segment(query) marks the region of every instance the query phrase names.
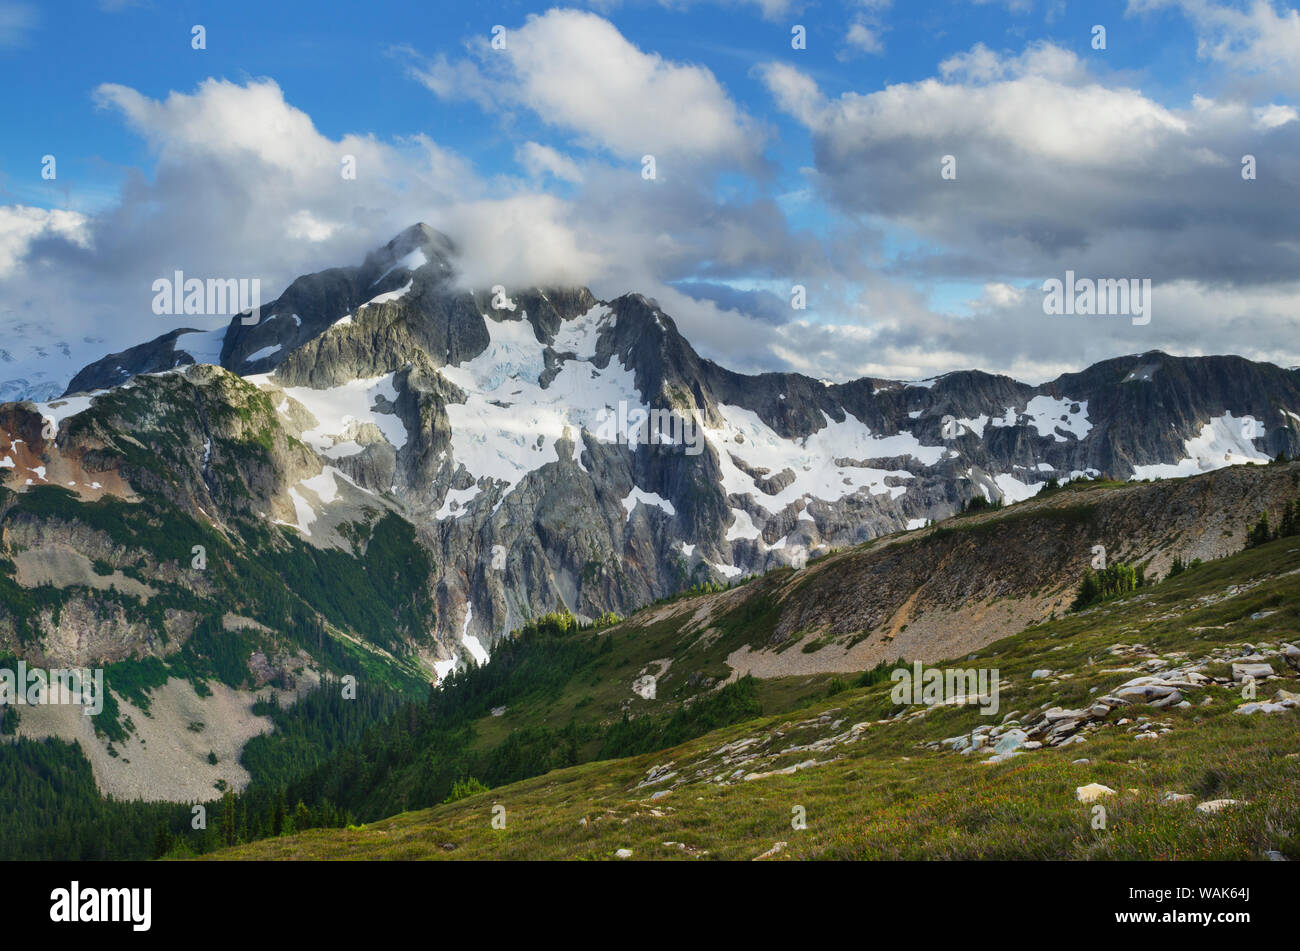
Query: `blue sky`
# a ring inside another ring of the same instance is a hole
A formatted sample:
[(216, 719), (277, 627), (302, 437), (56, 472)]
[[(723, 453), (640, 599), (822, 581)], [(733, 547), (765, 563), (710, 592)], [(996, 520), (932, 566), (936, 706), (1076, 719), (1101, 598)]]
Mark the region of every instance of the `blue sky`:
[[(389, 140), (426, 131), (488, 171), (512, 172), (514, 139), (473, 103), (431, 103), (427, 92), (406, 75), (405, 60), (394, 49), (405, 46), (428, 52), (458, 49), (469, 39), (488, 35), (495, 24), (513, 26), (550, 5), (507, 2), (482, 6), (396, 0), (365, 5), (234, 1), (216, 3), (166, 2), (110, 3), (76, 0), (47, 5), (9, 4), (27, 10), (27, 24), (0, 53), (0, 76), (6, 89), (39, 88), (41, 109), (25, 96), (0, 100), (0, 121), (5, 129), (0, 155), (5, 194), (40, 206), (93, 209), (115, 199), (125, 168), (152, 169), (151, 155), (141, 140), (94, 103), (93, 90), (103, 82), (121, 83), (156, 99), (173, 90), (188, 91), (205, 78), (273, 77), (289, 101), (309, 114), (321, 132), (333, 138), (358, 131)], [(630, 39), (672, 61), (705, 64), (744, 108), (774, 124), (780, 133), (767, 152), (778, 168), (777, 183), (798, 189), (797, 168), (812, 159), (808, 137), (789, 117), (777, 113), (753, 66), (770, 59), (795, 61), (831, 94), (926, 79), (940, 62), (979, 43), (1018, 50), (1033, 40), (1049, 40), (1088, 56), (1093, 23), (1120, 24), (1106, 51), (1108, 69), (1141, 73), (1151, 98), (1174, 103), (1187, 99), (1197, 69), (1194, 30), (1175, 12), (1125, 19), (1125, 2), (1104, 2), (1020, 10), (998, 3), (915, 3), (891, 9), (881, 34), (889, 55), (870, 55), (848, 45), (843, 35), (857, 4), (793, 4), (785, 17), (765, 19), (757, 5), (705, 4), (677, 7), (645, 2), (596, 7)], [(63, 156), (65, 188), (45, 185), (31, 175), (32, 157), (49, 153)], [(552, 145), (564, 144), (538, 117), (528, 117), (513, 131)], [(792, 51), (790, 29), (798, 23), (807, 29), (807, 50)], [(191, 50), (191, 29), (197, 23), (207, 28), (207, 50)]]
[[(466, 251), (465, 280), (583, 281), (607, 296), (635, 289), (657, 297), (705, 354), (742, 370), (795, 369), (819, 376), (922, 376), (973, 365), (1038, 380), (1102, 357), (1160, 347), (1177, 353), (1240, 352), (1255, 358), (1300, 363), (1295, 337), (1298, 185), (1300, 14), (1280, 0), (1131, 0), (1084, 4), (1066, 0), (614, 2), (587, 5), (243, 2), (0, 2), (0, 75), (9, 94), (0, 104), (0, 320), (10, 323), (11, 361), (30, 379), (67, 370), (42, 363), (55, 339), (72, 341), (71, 362), (166, 331), (141, 307), (139, 287), (174, 266), (259, 276), (274, 290), (300, 272), (348, 262), (417, 217), (447, 231)], [(1159, 289), (1157, 319), (1140, 331), (1124, 320), (1064, 324), (1043, 319), (1040, 284), (1068, 268), (1097, 277), (1151, 277)], [(352, 189), (330, 172), (340, 155), (358, 153), (363, 174)], [(1260, 177), (1244, 183), (1236, 168), (1247, 151), (1260, 158)], [(641, 177), (641, 153), (656, 154), (659, 176), (649, 185)], [(809, 288), (808, 310), (790, 309), (790, 286)], [(939, 179), (942, 155), (956, 155), (957, 181)], [(45, 154), (57, 157), (57, 180), (40, 178)], [(191, 49), (193, 25), (205, 27), (206, 50)], [(495, 25), (505, 26), (506, 50), (488, 45)], [(806, 28), (807, 49), (790, 48), (795, 25)], [(1105, 50), (1092, 48), (1094, 24), (1106, 26)]]

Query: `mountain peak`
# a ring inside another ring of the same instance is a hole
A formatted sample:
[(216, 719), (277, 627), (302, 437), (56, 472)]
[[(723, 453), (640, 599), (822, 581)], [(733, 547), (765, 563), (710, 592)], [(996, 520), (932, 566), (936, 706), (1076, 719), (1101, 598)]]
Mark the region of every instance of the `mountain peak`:
[(385, 246), (400, 256), (418, 248), (423, 250), (430, 251), (442, 256), (455, 254), (457, 249), (454, 243), (447, 235), (434, 229), (421, 221), (404, 229)]
[(451, 258), (458, 252), (455, 244), (448, 236), (419, 221), (404, 229), (386, 244), (367, 255), (364, 266), (369, 269), (377, 269), (382, 273), (387, 273), (400, 264), (412, 270), (426, 263), (435, 263), (443, 273), (451, 273)]

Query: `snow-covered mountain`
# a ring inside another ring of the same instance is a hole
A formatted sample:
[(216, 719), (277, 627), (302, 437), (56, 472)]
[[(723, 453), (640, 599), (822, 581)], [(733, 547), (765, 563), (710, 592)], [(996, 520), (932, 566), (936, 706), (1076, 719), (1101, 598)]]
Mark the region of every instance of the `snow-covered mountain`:
[(23, 321), (4, 324), (4, 342), (0, 349), (0, 401), (35, 400), (52, 399), (64, 391), (69, 380), (86, 360), (102, 353), (104, 340), (95, 336), (86, 336), (78, 340), (51, 340), (48, 328)]
[[(433, 554), (438, 657), (448, 664), (458, 651), (474, 655), (526, 618), (563, 607), (585, 617), (632, 608), (700, 581), (732, 579), (947, 516), (976, 496), (1013, 502), (1031, 497), (1047, 483), (1084, 474), (1129, 479), (1175, 476), (1300, 452), (1300, 373), (1235, 357), (1177, 358), (1157, 352), (1112, 359), (1036, 387), (974, 370), (913, 382), (869, 378), (834, 385), (797, 374), (740, 375), (699, 357), (656, 303), (635, 293), (600, 302), (586, 288), (460, 288), (451, 241), (419, 224), (355, 265), (300, 277), (250, 325), (236, 317), (222, 330), (180, 328), (83, 368), (63, 399), (35, 404), (35, 414), (57, 419), (59, 452), (79, 444), (80, 480), (117, 484), (91, 475), (96, 456), (76, 417), (123, 387), (152, 386), (159, 374), (192, 378), (191, 364), (215, 363), (260, 389), (275, 425), (312, 460), (272, 465), (261, 516), (319, 547), (349, 549), (359, 512), (390, 510), (410, 522)], [(174, 493), (176, 502), (217, 521), (228, 517), (209, 443), (197, 465), (203, 480)], [(5, 457), (12, 485), (38, 484), (58, 468), (52, 460), (15, 451)]]

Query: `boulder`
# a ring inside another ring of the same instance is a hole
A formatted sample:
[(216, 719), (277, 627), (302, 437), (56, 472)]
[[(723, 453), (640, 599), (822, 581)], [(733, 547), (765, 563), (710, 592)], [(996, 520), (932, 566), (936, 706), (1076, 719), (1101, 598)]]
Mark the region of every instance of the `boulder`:
[(1200, 803), (1196, 808), (1199, 813), (1208, 814), (1216, 813), (1228, 807), (1238, 805), (1248, 805), (1248, 802), (1232, 799), (1217, 799)]
[(1104, 785), (1095, 783), (1090, 784), (1076, 788), (1076, 797), (1079, 802), (1084, 803), (1090, 803), (1104, 797), (1114, 795), (1116, 791)]
[(1256, 680), (1262, 680), (1273, 675), (1272, 666), (1266, 663), (1232, 663), (1232, 674), (1234, 681), (1241, 682), (1249, 678)]
[(1259, 713), (1281, 713), (1293, 708), (1295, 704), (1291, 701), (1281, 703), (1267, 702), (1250, 702), (1239, 705), (1233, 713), (1248, 715)]
[(1020, 750), (1010, 750), (1005, 752), (993, 755), (984, 761), (985, 765), (1004, 762), (1014, 757), (1021, 755)]
[(1019, 729), (1010, 729), (1000, 738), (993, 749), (994, 755), (1003, 755), (1022, 748), (1028, 740), (1028, 734)]

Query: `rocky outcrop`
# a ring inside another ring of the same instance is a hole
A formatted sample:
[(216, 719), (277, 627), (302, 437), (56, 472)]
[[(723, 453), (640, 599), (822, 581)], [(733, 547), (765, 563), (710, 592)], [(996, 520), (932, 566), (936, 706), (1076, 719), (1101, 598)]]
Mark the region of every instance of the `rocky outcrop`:
[[(917, 382), (865, 379), (835, 385), (796, 374), (740, 375), (699, 356), (656, 302), (634, 293), (601, 303), (584, 288), (468, 289), (458, 283), (454, 244), (425, 226), (416, 224), (361, 263), (300, 277), (249, 326), (236, 316), (225, 330), (195, 338), (179, 330), (96, 363), (79, 374), (68, 392), (113, 387), (207, 356), (260, 387), (272, 412), (259, 415), (271, 448), (257, 463), (213, 442), (211, 464), (237, 468), (239, 479), (170, 483), (135, 470), (127, 481), (140, 492), (159, 491), (204, 513), (238, 511), (310, 529), (311, 544), (347, 547), (325, 515), (335, 505), (391, 507), (413, 523), (436, 557), (438, 617), (430, 620), (446, 652), (455, 653), (466, 634), (488, 643), (529, 617), (560, 608), (585, 616), (630, 609), (700, 581), (724, 582), (947, 517), (975, 497), (1008, 503), (1030, 498), (1049, 481), (1089, 475), (1126, 479), (1184, 475), (1300, 450), (1300, 373), (1235, 357), (1177, 358), (1156, 352), (1110, 360), (1038, 386), (972, 370)], [(1015, 540), (1015, 558), (1077, 557), (1082, 536)], [(1176, 522), (1216, 518), (1213, 502), (1192, 493), (1153, 515)], [(956, 591), (977, 599), (1019, 581), (967, 576), (951, 568)], [(917, 566), (891, 565), (861, 582), (913, 591)], [(328, 470), (339, 472), (339, 502), (304, 492), (300, 486)], [(188, 452), (199, 454), (212, 405), (200, 399)], [(639, 438), (636, 413), (656, 414), (669, 439)], [(136, 424), (120, 413), (96, 437), (111, 446)], [(965, 556), (955, 540), (934, 557), (958, 567)], [(1204, 543), (1184, 557), (1205, 556), (1221, 542), (1207, 524)], [(1105, 544), (1127, 545), (1107, 524), (1089, 530)], [(882, 619), (850, 610), (843, 617), (869, 628)], [(191, 401), (179, 386), (163, 400)]]

